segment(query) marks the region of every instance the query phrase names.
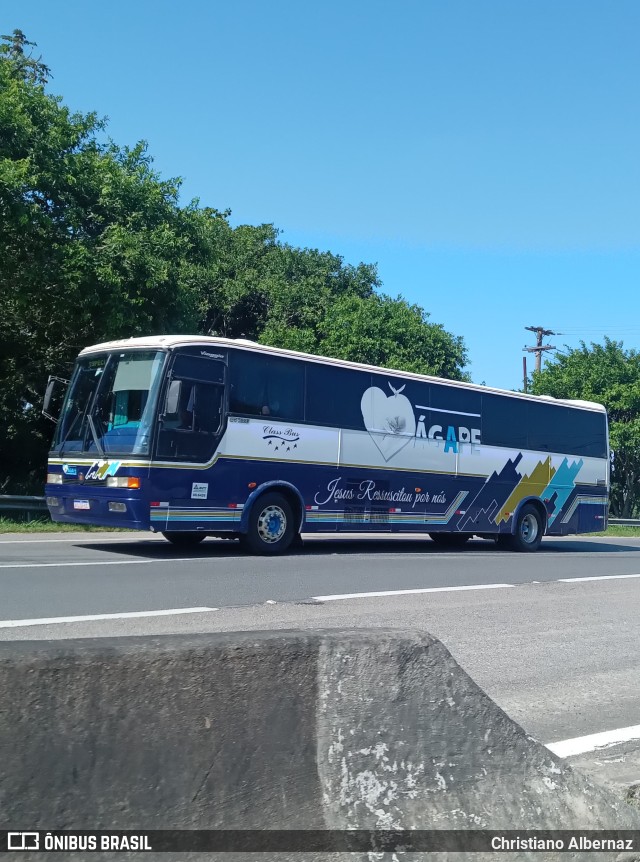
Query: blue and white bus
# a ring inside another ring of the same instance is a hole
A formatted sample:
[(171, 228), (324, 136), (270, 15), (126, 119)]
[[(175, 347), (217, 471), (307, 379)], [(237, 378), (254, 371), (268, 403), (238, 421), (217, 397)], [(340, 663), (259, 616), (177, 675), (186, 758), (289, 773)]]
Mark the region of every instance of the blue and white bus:
[[(239, 537), (252, 553), (281, 554), (303, 533), (426, 533), (441, 545), (459, 545), (475, 534), (522, 552), (537, 550), (542, 537), (602, 531), (607, 527), (609, 468), (607, 414), (600, 404), (539, 397), (268, 347), (244, 340), (191, 336), (157, 336), (97, 344), (80, 352), (62, 407), (49, 459), (46, 496), (53, 521), (154, 531), (178, 545), (195, 544), (207, 536)], [(48, 388), (45, 411), (51, 401), (54, 382)]]

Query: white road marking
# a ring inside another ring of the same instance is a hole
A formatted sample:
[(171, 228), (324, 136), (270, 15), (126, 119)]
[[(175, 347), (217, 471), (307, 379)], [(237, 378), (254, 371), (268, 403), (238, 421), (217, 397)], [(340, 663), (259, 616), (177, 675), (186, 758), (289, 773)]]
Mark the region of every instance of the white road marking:
[(558, 579), (558, 582), (565, 583), (611, 580), (616, 579), (627, 579), (640, 578), (640, 574), (625, 574), (621, 575), (613, 575), (593, 576), (589, 576), (573, 578), (566, 578)]
[(186, 561), (210, 561), (208, 557), (197, 557), (179, 558), (169, 557), (167, 558), (136, 560), (110, 560), (106, 561), (102, 560), (94, 561), (95, 560), (48, 563), (16, 563), (0, 564), (0, 569), (33, 568), (58, 567), (83, 567), (88, 568), (96, 566), (122, 565), (137, 564), (159, 564), (172, 563)]
[(215, 611), (220, 609), (211, 607), (195, 607), (193, 608), (183, 608), (149, 611), (127, 612), (65, 617), (9, 620), (0, 621), (0, 628), (11, 628), (41, 625), (51, 625), (63, 623), (89, 622), (102, 620), (125, 619), (203, 613)]
[(102, 544), (106, 542), (152, 542), (165, 541), (163, 537), (146, 536), (143, 540), (133, 535), (121, 535), (113, 536), (100, 533), (92, 534), (88, 533), (84, 533), (80, 535), (76, 534), (68, 538), (43, 539), (33, 536), (23, 539), (0, 539), (0, 544), (37, 544), (60, 543), (94, 542)]
[(583, 736), (548, 744), (545, 746), (557, 756), (564, 758), (596, 750), (610, 747), (614, 745), (640, 738), (640, 724), (629, 727)]
[(426, 588), (410, 589), (390, 591), (381, 591), (331, 595), (323, 596), (313, 596), (312, 599), (323, 602), (374, 597), (380, 597), (404, 595), (445, 592), (494, 589), (507, 588), (516, 586), (512, 584), (499, 583), (497, 584), (485, 584)]
[(362, 598), (381, 597), (416, 594), (473, 590), (492, 589), (531, 585), (543, 583), (566, 583), (596, 581), (619, 579), (640, 578), (640, 574), (600, 576), (561, 579), (545, 582), (533, 581), (516, 584), (507, 584), (503, 583), (440, 587), (385, 591), (366, 592), (320, 596), (312, 596), (313, 600), (324, 602)]

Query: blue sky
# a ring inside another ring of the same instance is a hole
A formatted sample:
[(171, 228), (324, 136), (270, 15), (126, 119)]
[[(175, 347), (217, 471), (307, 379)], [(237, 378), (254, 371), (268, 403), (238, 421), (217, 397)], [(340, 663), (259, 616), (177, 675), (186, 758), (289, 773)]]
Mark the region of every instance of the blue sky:
[(378, 262), (384, 292), (422, 305), (435, 321), (466, 340), (473, 380), (508, 389), (521, 386), (523, 346), (534, 342), (524, 326), (539, 325), (564, 333), (549, 340), (558, 347), (611, 337), (640, 349), (640, 51), (640, 4), (634, 1), (544, 0), (406, 0), (396, 3), (373, 0), (325, 0), (321, 3), (193, 0), (115, 0), (102, 4), (63, 0), (3, 0), (0, 9), (2, 33), (20, 27), (37, 45), (54, 76), (49, 88), (73, 108), (108, 116), (110, 134), (120, 145), (147, 139), (158, 170), (165, 176), (184, 176), (183, 197), (232, 212), (232, 223), (274, 223), (291, 244), (331, 250), (351, 262)]

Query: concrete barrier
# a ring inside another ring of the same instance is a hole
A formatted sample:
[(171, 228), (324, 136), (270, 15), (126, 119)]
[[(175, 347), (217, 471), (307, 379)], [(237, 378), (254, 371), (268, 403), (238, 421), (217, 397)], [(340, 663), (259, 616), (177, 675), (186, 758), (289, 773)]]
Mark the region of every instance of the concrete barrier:
[(350, 829), (354, 828), (457, 829), (640, 829), (639, 813), (567, 766), (522, 730), (470, 679), (440, 642), (425, 633), (357, 630), (218, 634), (45, 642), (7, 642), (0, 644), (0, 809), (5, 825), (23, 829)]

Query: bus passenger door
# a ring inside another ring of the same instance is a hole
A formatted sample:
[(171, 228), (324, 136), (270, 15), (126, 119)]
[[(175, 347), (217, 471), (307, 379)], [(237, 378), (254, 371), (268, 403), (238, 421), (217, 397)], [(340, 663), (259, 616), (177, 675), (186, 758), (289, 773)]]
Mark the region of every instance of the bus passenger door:
[[(153, 480), (152, 495), (168, 511), (163, 530), (193, 530), (205, 528), (213, 508), (222, 504), (213, 498), (214, 488), (210, 475), (215, 453), (223, 431), (224, 400), (224, 367), (221, 363), (197, 357), (177, 355), (166, 386), (163, 408), (160, 415), (154, 462), (152, 466)], [(152, 521), (161, 522), (161, 514), (152, 512)]]
[(162, 419), (158, 437), (157, 456), (158, 460), (167, 459), (199, 463), (206, 463), (212, 458), (221, 428), (223, 387), (195, 381), (173, 379), (169, 386), (166, 411)]

